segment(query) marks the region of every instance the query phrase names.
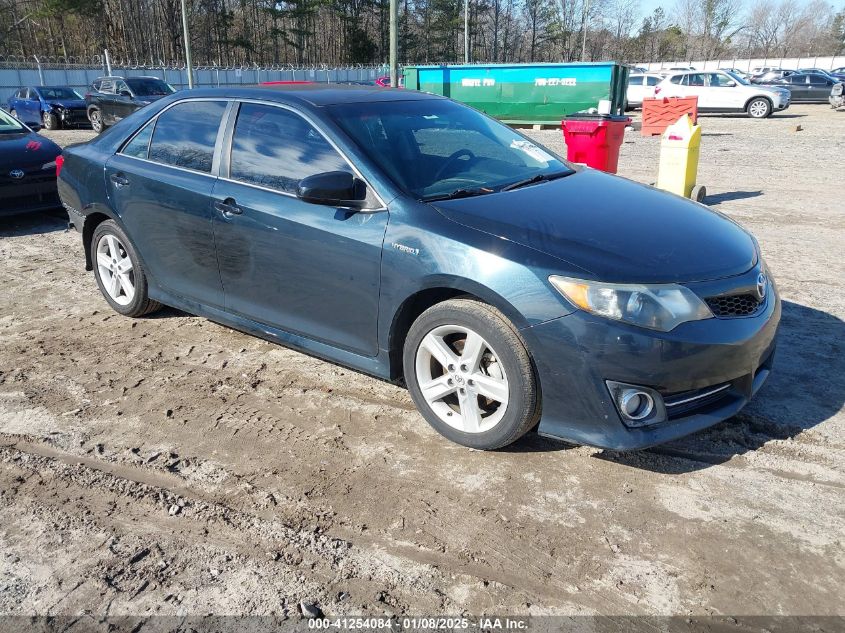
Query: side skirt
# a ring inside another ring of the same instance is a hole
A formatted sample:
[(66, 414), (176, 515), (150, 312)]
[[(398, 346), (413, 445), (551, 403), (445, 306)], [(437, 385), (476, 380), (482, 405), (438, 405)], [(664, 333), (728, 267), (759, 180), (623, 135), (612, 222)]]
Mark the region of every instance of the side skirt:
[(169, 293), (151, 285), (150, 297), (163, 304), (210, 320), (217, 323), (312, 356), (362, 372), (383, 380), (389, 381), (389, 354), (382, 349), (376, 357), (367, 357), (334, 347), (334, 346), (247, 319), (220, 309), (197, 303)]

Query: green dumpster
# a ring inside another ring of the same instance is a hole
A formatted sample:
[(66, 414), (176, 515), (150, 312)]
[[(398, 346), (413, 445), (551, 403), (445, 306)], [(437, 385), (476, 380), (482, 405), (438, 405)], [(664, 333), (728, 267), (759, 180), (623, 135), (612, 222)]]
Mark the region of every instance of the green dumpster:
[(610, 101), (610, 114), (623, 114), (628, 77), (628, 67), (614, 62), (571, 63), (411, 66), (404, 67), (404, 87), (449, 97), (474, 107), (507, 123), (536, 124), (558, 124), (565, 116), (599, 107), (599, 101)]

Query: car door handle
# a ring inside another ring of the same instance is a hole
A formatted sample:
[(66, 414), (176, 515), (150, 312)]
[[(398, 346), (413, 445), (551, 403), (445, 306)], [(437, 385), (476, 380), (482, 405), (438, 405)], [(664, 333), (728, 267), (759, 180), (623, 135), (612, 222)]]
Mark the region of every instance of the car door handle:
[(220, 212), (226, 217), (230, 217), (235, 215), (239, 215), (243, 213), (242, 209), (238, 206), (233, 198), (228, 198), (221, 202), (219, 201), (214, 201), (214, 208)]
[(129, 185), (129, 180), (123, 175), (118, 173), (110, 175), (110, 179), (118, 189)]

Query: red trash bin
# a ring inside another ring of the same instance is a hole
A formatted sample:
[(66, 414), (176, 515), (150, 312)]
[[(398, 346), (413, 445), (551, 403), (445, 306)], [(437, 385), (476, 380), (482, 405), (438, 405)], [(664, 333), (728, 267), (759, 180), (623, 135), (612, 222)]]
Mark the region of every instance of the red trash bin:
[(562, 128), (567, 148), (567, 159), (573, 162), (585, 164), (593, 168), (612, 173), (616, 173), (618, 165), (619, 150), (623, 141), (625, 127), (632, 122), (629, 117), (619, 116), (614, 117), (600, 116), (598, 117), (573, 117), (562, 120)]

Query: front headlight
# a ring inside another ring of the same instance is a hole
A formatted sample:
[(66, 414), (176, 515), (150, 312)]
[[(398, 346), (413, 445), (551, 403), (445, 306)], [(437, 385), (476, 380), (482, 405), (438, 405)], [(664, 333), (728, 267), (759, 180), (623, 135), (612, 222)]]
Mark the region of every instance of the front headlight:
[(577, 307), (588, 312), (641, 327), (667, 332), (685, 322), (712, 318), (713, 314), (705, 303), (694, 293), (684, 286), (673, 284), (614, 284), (576, 279), (558, 276), (550, 276), (549, 280), (555, 288)]

